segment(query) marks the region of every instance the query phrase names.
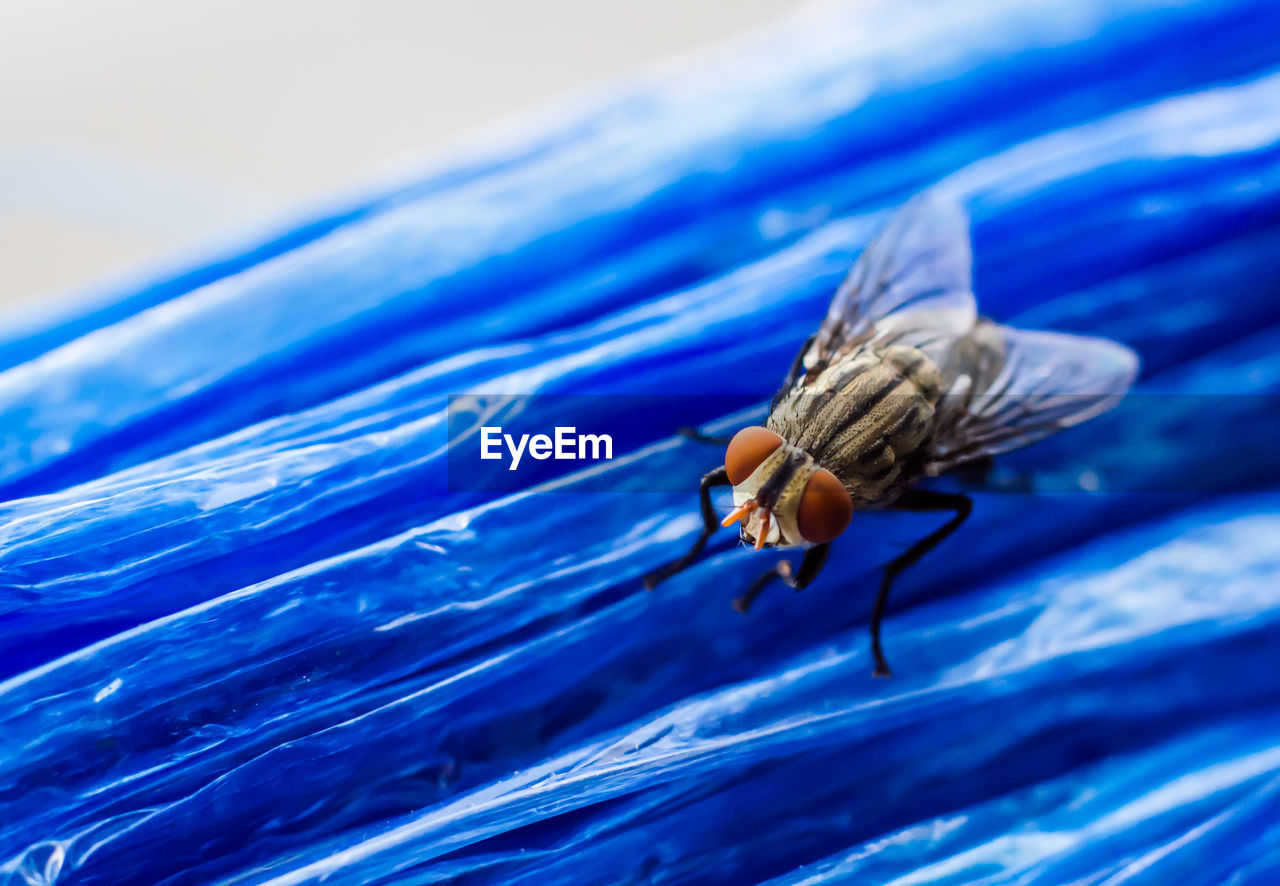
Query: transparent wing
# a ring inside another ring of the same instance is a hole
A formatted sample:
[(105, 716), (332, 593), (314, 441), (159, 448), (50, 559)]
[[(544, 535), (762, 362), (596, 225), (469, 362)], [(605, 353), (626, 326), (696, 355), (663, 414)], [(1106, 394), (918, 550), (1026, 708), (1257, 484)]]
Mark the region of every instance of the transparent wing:
[(833, 362), (869, 342), (920, 345), (930, 342), (951, 339), (965, 334), (976, 321), (976, 306), (971, 290), (971, 257), (967, 216), (959, 204), (931, 193), (914, 198), (895, 214), (859, 258), (834, 297), (824, 321), (800, 360), (811, 378)]
[(967, 335), (955, 342), (943, 369), (946, 391), (939, 405), (934, 437), (928, 452), (928, 473), (936, 474), (967, 461), (1012, 450), (1093, 417), (1114, 407), (1129, 389), (1138, 373), (1139, 359), (1130, 348), (1110, 340), (1043, 331), (1012, 329), (984, 319)]

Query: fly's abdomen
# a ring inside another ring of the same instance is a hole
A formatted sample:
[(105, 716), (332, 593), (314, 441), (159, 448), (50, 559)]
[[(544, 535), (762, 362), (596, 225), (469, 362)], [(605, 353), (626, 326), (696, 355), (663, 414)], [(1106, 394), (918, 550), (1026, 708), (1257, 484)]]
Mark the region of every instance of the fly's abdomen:
[(904, 345), (863, 352), (826, 370), (810, 384), (787, 397), (770, 418), (769, 426), (815, 458), (819, 464), (831, 470), (844, 484), (856, 501), (872, 504), (883, 501), (901, 480), (913, 457), (930, 435), (941, 384), (937, 366), (922, 352)]

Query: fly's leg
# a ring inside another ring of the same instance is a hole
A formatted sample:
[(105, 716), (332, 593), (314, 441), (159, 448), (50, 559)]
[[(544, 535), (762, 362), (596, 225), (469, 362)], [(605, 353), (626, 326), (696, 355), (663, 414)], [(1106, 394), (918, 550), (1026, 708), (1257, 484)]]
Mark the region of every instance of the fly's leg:
[(805, 355), (808, 351), (816, 338), (816, 333), (808, 337), (794, 359), (787, 373), (781, 386), (772, 400), (770, 408), (771, 412), (792, 388), (804, 369), (803, 363)]
[(711, 500), (711, 491), (713, 487), (730, 485), (726, 469), (722, 466), (707, 473), (700, 480), (700, 502), (704, 525), (699, 536), (687, 554), (648, 574), (644, 579), (644, 584), (647, 590), (653, 590), (661, 582), (688, 567), (702, 551), (711, 535), (721, 526)]
[(955, 476), (965, 485), (979, 488), (988, 484), (991, 479), (995, 466), (995, 459), (989, 455), (978, 459), (960, 464), (948, 472)]
[[(770, 409), (790, 390), (803, 371), (803, 359), (816, 337), (815, 333), (809, 336), (794, 359), (780, 389), (774, 398)], [(678, 429), (677, 433), (696, 442), (725, 446), (732, 440), (732, 435), (727, 436), (709, 435), (696, 428), (686, 426)]]
[(676, 433), (695, 442), (723, 446), (728, 444), (732, 438), (731, 436), (723, 436), (709, 435), (694, 427), (685, 426), (678, 429)]
[(803, 369), (803, 360), (806, 353), (810, 348), (816, 338), (816, 333), (810, 335), (806, 340), (797, 354), (792, 363), (785, 378), (782, 386), (784, 390), (790, 388), (799, 377)]
[(808, 549), (804, 555), (798, 572), (793, 574), (790, 560), (781, 560), (771, 569), (763, 573), (744, 594), (733, 601), (733, 607), (742, 613), (746, 613), (759, 595), (775, 578), (781, 580), (788, 586), (798, 591), (803, 589), (815, 579), (825, 564), (828, 557), (830, 546), (828, 542)]
[(894, 578), (926, 554), (959, 528), (971, 513), (972, 503), (968, 496), (928, 490), (911, 490), (902, 495), (892, 507), (896, 510), (918, 512), (955, 511), (954, 516), (943, 525), (915, 543), (905, 551), (892, 559), (886, 566), (873, 609), (870, 628), (876, 677), (890, 677), (891, 673), (881, 647), (881, 627)]
[(1004, 474), (997, 472), (995, 460), (988, 456), (977, 460), (961, 464), (948, 473), (957, 477), (962, 484), (970, 489), (997, 492), (1027, 493), (1033, 491), (1034, 483), (1031, 476), (1022, 473)]

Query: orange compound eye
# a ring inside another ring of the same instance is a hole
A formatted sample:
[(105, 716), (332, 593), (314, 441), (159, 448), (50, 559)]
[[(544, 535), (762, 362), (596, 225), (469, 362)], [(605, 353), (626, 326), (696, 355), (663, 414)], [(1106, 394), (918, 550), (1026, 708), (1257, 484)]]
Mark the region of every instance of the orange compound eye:
[(831, 541), (845, 531), (851, 521), (853, 506), (851, 498), (838, 479), (827, 469), (818, 469), (808, 482), (801, 497), (797, 515), (797, 526), (804, 539), (812, 544), (821, 544)]
[(725, 467), (730, 482), (735, 486), (746, 480), (766, 458), (770, 456), (783, 442), (778, 434), (762, 426), (754, 426), (742, 429), (735, 434), (728, 445), (725, 457)]

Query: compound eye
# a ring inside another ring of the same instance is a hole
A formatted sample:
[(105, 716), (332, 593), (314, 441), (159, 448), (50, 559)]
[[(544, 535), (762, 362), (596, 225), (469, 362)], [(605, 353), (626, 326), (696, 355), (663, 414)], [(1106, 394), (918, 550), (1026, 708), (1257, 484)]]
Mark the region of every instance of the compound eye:
[(829, 542), (845, 531), (851, 520), (853, 509), (852, 500), (840, 481), (827, 469), (818, 469), (808, 482), (802, 494), (797, 514), (797, 526), (803, 538), (810, 543), (819, 544)]
[(782, 438), (774, 432), (762, 426), (755, 426), (745, 428), (736, 433), (729, 443), (725, 454), (725, 466), (729, 480), (735, 486), (746, 480), (766, 458), (770, 456), (783, 442)]

